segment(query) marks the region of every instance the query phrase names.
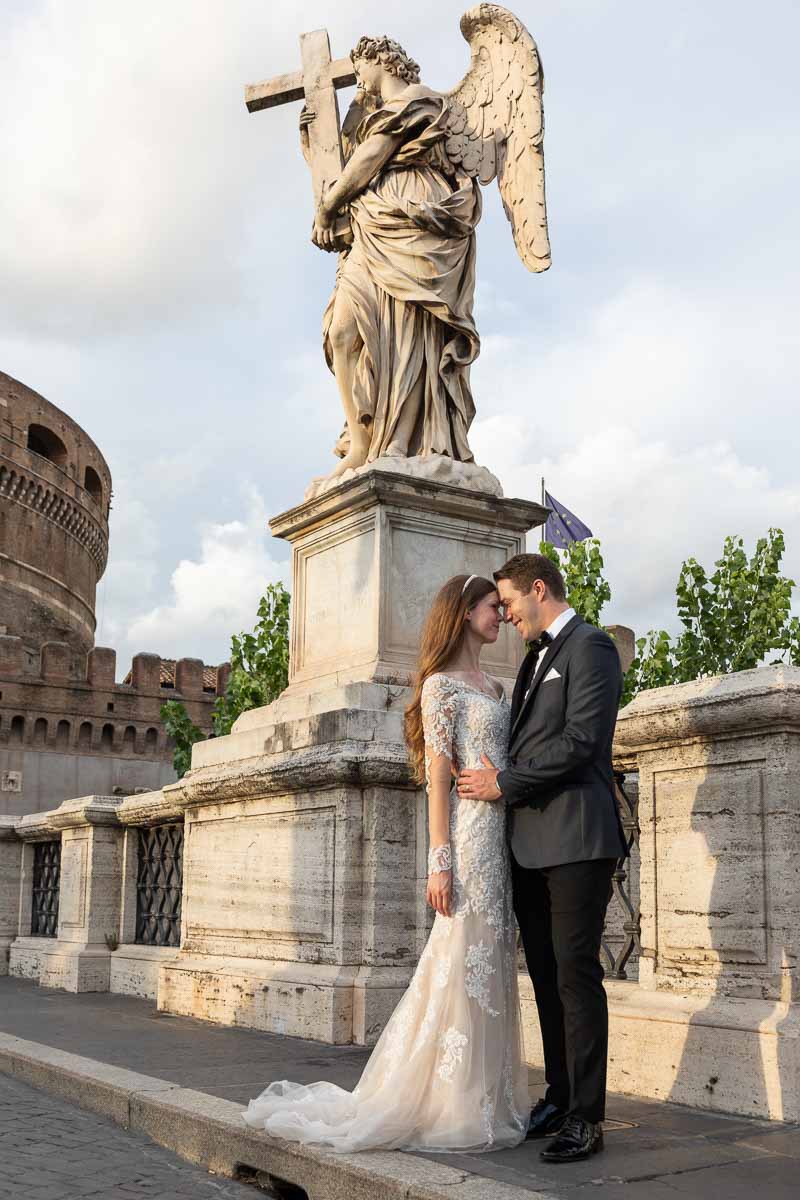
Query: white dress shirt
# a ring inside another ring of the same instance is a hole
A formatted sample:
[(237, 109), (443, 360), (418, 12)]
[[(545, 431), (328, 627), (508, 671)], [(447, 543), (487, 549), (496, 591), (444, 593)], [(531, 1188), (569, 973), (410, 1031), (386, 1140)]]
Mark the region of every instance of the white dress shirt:
[[(557, 616), (545, 632), (549, 634), (553, 641), (563, 629), (576, 614), (573, 608), (569, 607)], [(524, 698), (526, 700), (535, 680), (540, 672), (547, 657), (550, 651), (550, 645), (547, 645), (539, 654), (535, 670), (532, 677)]]

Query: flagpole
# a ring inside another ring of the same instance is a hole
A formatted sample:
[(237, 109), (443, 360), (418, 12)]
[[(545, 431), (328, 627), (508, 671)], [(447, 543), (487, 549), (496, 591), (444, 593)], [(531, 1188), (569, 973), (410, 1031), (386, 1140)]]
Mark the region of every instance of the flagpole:
[(546, 502), (545, 497), (546, 496), (545, 479), (543, 476), (541, 479), (541, 502), (543, 506), (546, 506)]

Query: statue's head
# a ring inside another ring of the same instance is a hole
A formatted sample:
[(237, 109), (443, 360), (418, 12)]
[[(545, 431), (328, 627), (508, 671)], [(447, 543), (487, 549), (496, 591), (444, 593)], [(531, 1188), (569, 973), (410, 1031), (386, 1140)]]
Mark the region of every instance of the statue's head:
[(419, 65), (409, 56), (399, 43), (385, 36), (376, 38), (364, 36), (359, 41), (350, 56), (361, 86), (369, 93), (377, 90), (375, 77), (380, 70), (395, 76), (409, 84), (420, 82)]

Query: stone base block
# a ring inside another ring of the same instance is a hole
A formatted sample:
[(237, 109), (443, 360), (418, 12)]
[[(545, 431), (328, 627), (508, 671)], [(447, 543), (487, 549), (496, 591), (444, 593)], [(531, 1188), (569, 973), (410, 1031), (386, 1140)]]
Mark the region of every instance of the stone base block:
[(407, 986), (412, 968), (358, 968), (354, 966), (325, 966), (300, 963), (183, 955), (159, 970), (158, 1007), (161, 1011), (333, 1044), (372, 1043)]
[(19, 937), (10, 945), (8, 975), (39, 981), (44, 956), (53, 943), (50, 938), (30, 937)]
[(6, 938), (0, 938), (0, 978), (9, 974), (9, 964), (10, 948), (14, 939), (10, 937)]
[(156, 1001), (158, 994), (159, 972), (161, 968), (174, 962), (178, 952), (176, 948), (146, 946), (134, 944), (123, 944), (111, 955), (109, 989), (113, 993), (133, 996)]
[(103, 945), (66, 942), (55, 939), (36, 937), (16, 938), (10, 950), (9, 974), (34, 980), (44, 987), (58, 988), (75, 993), (84, 992), (104, 992), (109, 990), (109, 973), (110, 951)]
[[(702, 998), (666, 995), (643, 989), (634, 983), (612, 982), (606, 984), (609, 1001), (609, 1091), (659, 1100), (666, 1100), (704, 1109), (793, 1122), (800, 1121), (800, 1010), (795, 1006), (754, 999)], [(530, 1065), (542, 1067), (543, 1061), (535, 1004), (529, 979), (521, 976), (520, 983), (526, 1058)]]
[(62, 989), (73, 993), (96, 992), (107, 992), (109, 988), (111, 953), (105, 946), (55, 942), (48, 952), (43, 956), (39, 982), (41, 986)]

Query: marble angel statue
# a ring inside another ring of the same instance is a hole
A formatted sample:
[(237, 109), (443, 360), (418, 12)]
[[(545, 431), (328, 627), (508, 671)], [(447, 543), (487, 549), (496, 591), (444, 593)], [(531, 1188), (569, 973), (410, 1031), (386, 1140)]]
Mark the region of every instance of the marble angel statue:
[[(334, 292), (322, 322), (325, 354), (340, 391), (347, 426), (335, 448), (341, 460), (328, 481), (384, 457), (448, 456), (459, 463), (473, 462), (467, 435), (475, 412), (469, 373), (481, 345), (473, 317), (475, 278), (475, 232), (482, 206), (480, 185), (497, 180), (520, 259), (529, 270), (540, 273), (551, 265), (545, 203), (543, 148), (542, 70), (535, 41), (514, 14), (495, 4), (479, 4), (463, 15), (460, 28), (471, 49), (471, 66), (460, 83), (448, 93), (436, 92), (421, 82), (418, 65), (398, 43), (387, 37), (362, 37), (351, 54), (359, 89), (342, 128), (345, 165), (340, 178), (326, 191), (316, 213), (312, 238), (321, 249), (342, 250)], [(346, 247), (336, 233), (343, 212), (348, 213), (353, 238)], [(315, 115), (306, 108), (301, 118), (301, 135)]]

